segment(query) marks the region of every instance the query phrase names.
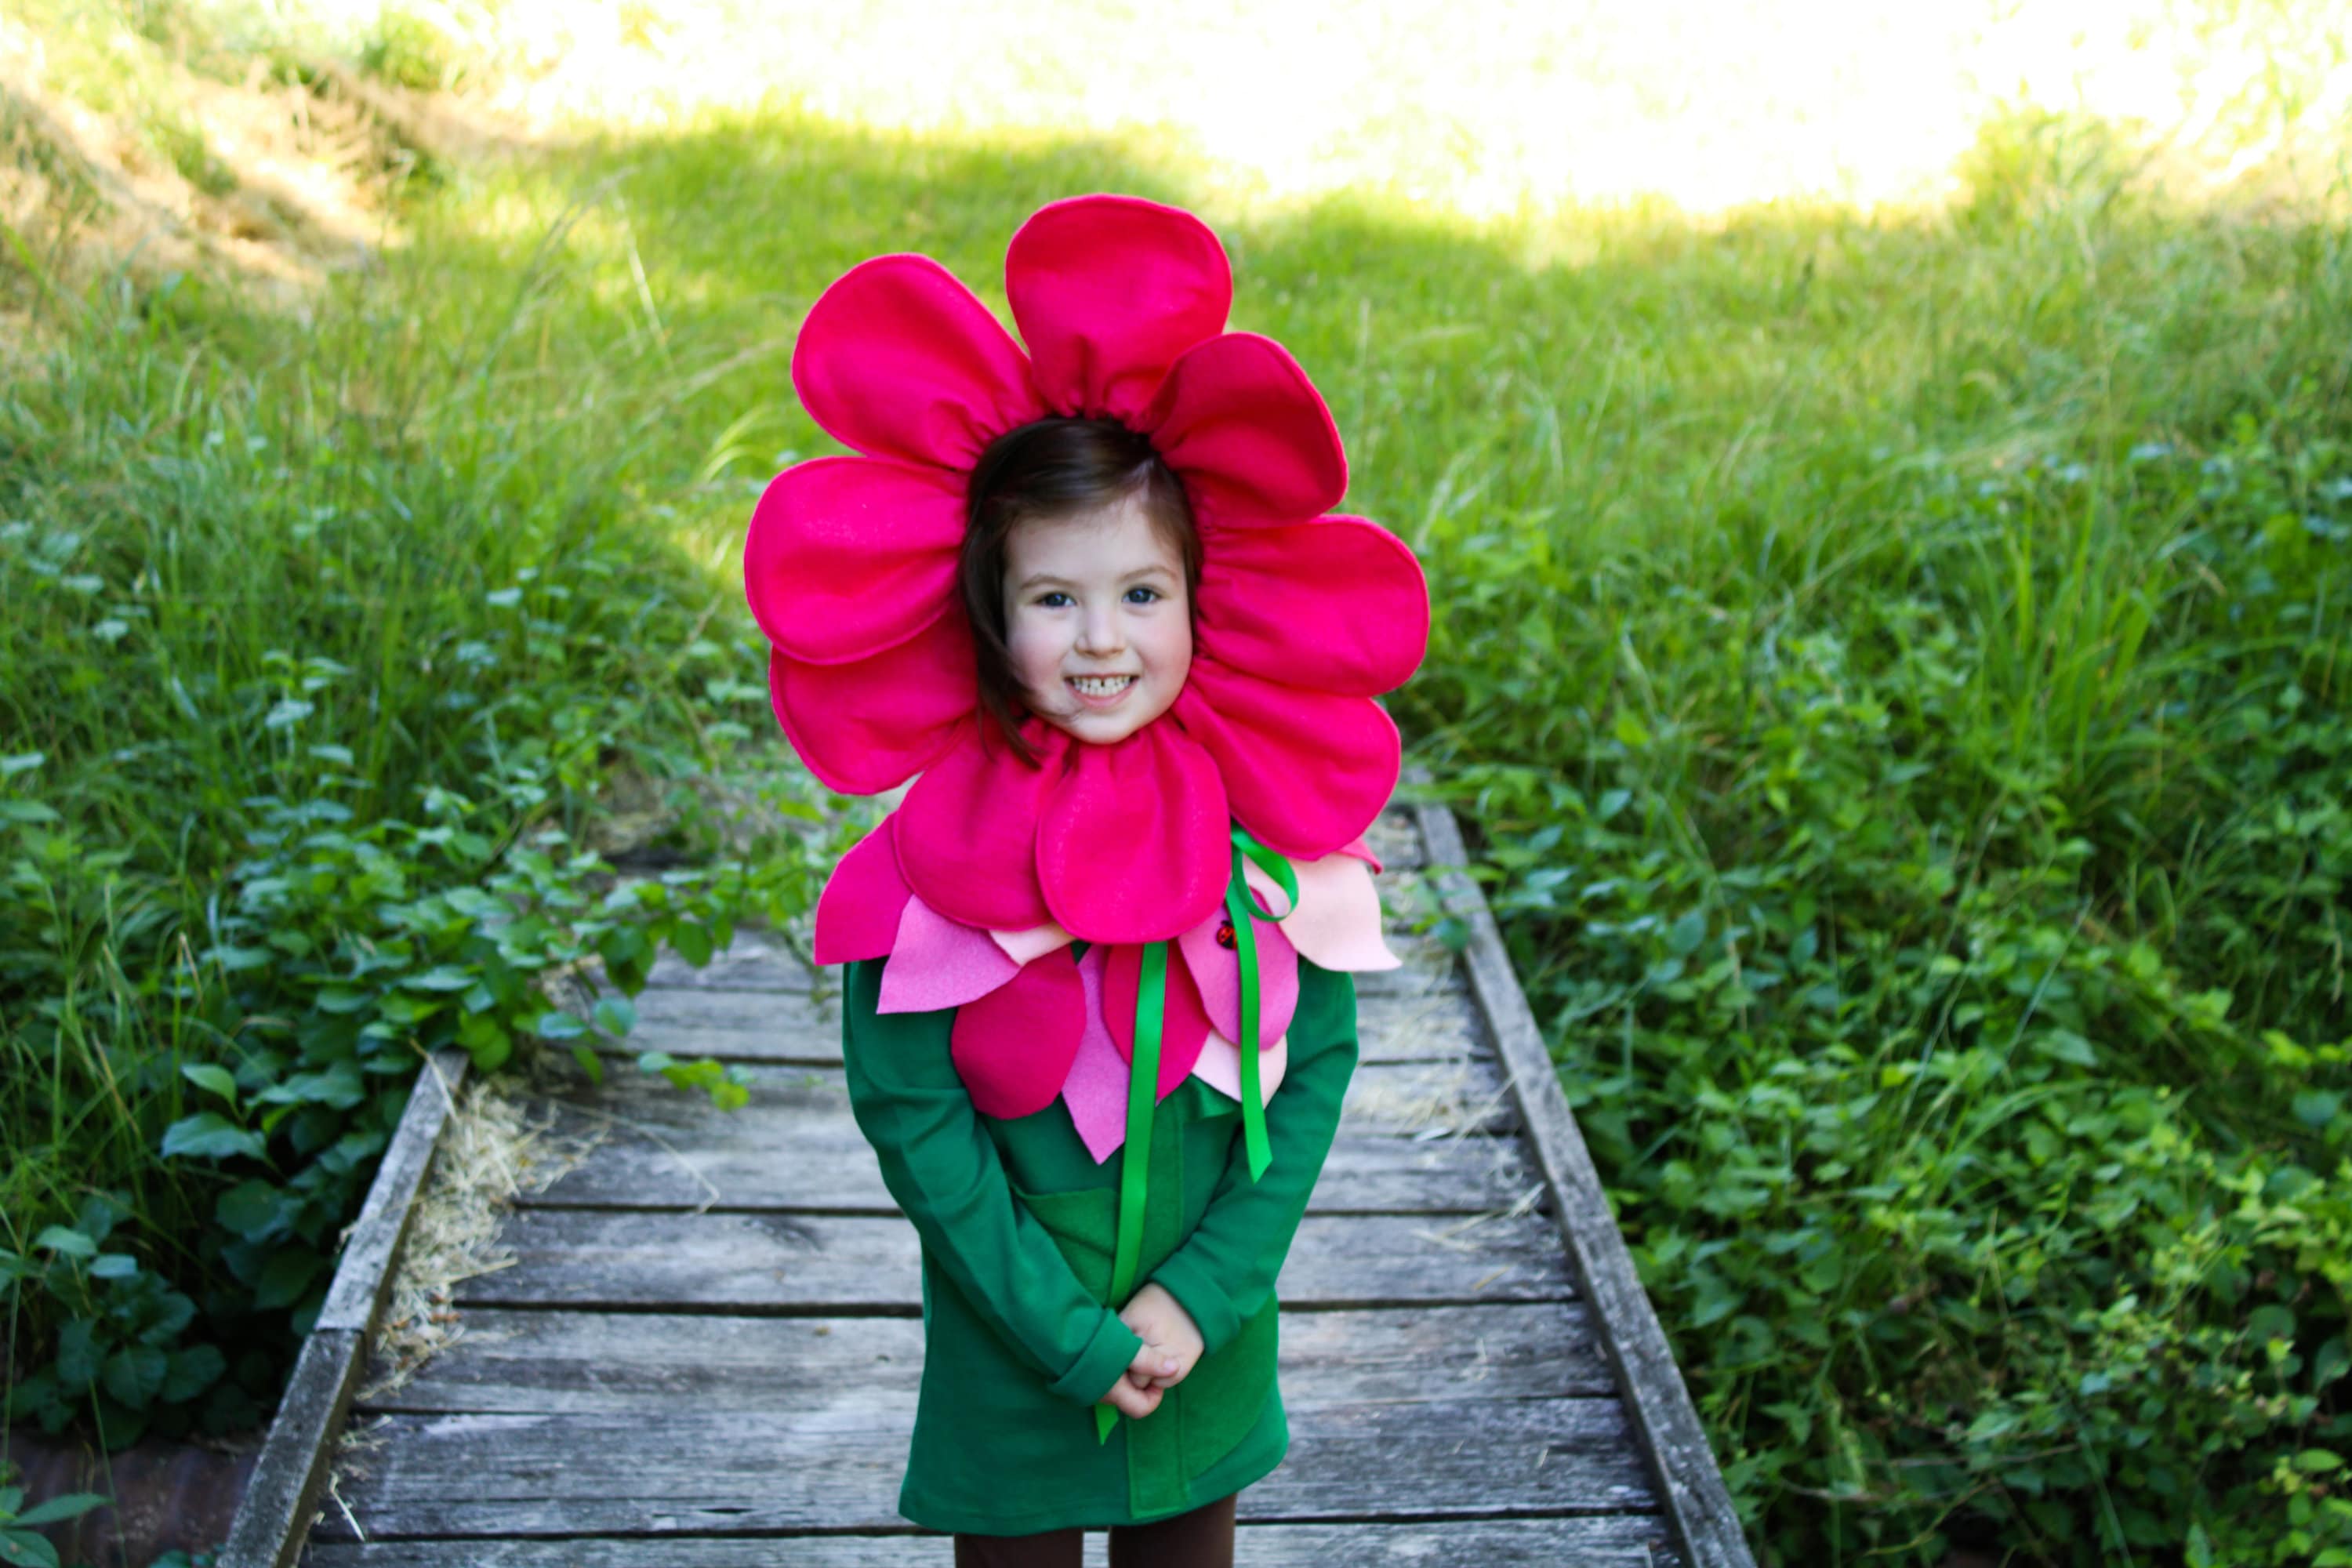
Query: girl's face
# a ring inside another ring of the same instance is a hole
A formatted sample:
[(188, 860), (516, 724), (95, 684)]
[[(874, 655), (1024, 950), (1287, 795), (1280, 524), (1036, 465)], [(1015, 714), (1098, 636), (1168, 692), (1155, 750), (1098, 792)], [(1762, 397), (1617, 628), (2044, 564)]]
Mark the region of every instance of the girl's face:
[(1130, 495), (1111, 506), (1059, 518), (1025, 520), (1013, 527), (1005, 540), (1004, 609), (1008, 649), (1030, 710), (1082, 741), (1107, 745), (1132, 734), (1168, 710), (1185, 681), (1193, 648), (1181, 558), (1152, 525), (1139, 499)]

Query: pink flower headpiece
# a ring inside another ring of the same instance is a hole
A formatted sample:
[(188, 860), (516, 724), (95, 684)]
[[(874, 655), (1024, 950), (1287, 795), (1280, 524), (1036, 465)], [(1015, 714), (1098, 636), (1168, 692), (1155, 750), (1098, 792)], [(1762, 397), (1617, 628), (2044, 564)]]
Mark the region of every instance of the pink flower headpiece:
[[(1099, 1160), (1121, 1136), (1108, 1106), (1133, 1056), (1139, 967), (1150, 944), (1168, 943), (1157, 1092), (1195, 1072), (1230, 1095), (1259, 1073), (1237, 1060), (1246, 1000), (1273, 1079), (1297, 987), (1297, 954), (1337, 969), (1389, 968), (1362, 835), (1391, 795), (1401, 758), (1396, 728), (1373, 699), (1409, 678), (1426, 647), (1429, 605), (1419, 563), (1399, 538), (1362, 518), (1326, 515), (1346, 489), (1345, 456), (1326, 405), (1291, 354), (1265, 336), (1224, 331), (1233, 279), (1218, 238), (1192, 214), (1139, 198), (1093, 195), (1045, 205), (1012, 239), (1005, 291), (1028, 353), (944, 267), (919, 254), (882, 255), (851, 268), (818, 299), (800, 332), (792, 372), (804, 407), (824, 428), (862, 455), (810, 458), (781, 472), (759, 500), (746, 545), (746, 593), (770, 643), (772, 707), (810, 771), (842, 793), (877, 793), (920, 774), (894, 815), (842, 861), (819, 904), (814, 956), (823, 963), (886, 954), (884, 1011), (955, 1007), (954, 1059), (982, 1111), (1025, 1116), (1065, 1096)], [(1037, 764), (1022, 762), (982, 710), (958, 573), (974, 461), (1004, 431), (1054, 416), (1113, 418), (1146, 437), (1184, 484), (1203, 548), (1193, 656), (1185, 685), (1168, 711), (1115, 744), (1090, 745), (1035, 718), (1022, 726)], [(1244, 867), (1234, 844), (1247, 847), (1256, 963), (1244, 981), (1231, 930)]]

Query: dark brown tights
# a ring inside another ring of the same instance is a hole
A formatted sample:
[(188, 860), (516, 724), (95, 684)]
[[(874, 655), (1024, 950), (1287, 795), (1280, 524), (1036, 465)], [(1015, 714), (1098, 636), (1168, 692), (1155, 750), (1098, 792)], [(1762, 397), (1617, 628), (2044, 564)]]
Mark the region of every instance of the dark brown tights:
[[(1188, 1512), (1147, 1524), (1114, 1527), (1108, 1531), (1110, 1568), (1233, 1568), (1235, 1497), (1230, 1496)], [(955, 1568), (1079, 1568), (1083, 1532), (1076, 1528), (1032, 1535), (995, 1536), (958, 1533), (954, 1538)]]

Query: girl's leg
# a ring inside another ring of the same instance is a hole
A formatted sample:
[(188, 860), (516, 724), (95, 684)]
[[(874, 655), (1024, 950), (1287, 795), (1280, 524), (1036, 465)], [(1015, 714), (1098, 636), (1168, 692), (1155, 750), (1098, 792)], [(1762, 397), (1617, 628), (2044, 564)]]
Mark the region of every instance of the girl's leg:
[(1192, 1510), (1148, 1524), (1116, 1527), (1109, 1531), (1109, 1562), (1112, 1568), (1234, 1568), (1235, 1496), (1229, 1496)]
[(1082, 1531), (1075, 1528), (1030, 1535), (1001, 1536), (957, 1533), (953, 1538), (954, 1568), (1079, 1568), (1082, 1552)]

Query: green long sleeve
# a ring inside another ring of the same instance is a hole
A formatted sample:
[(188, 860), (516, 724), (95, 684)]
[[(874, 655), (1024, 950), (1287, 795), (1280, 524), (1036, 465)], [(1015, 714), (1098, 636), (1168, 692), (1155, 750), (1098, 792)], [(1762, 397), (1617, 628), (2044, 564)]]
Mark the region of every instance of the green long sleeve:
[(950, 1058), (953, 1009), (920, 1014), (877, 1014), (882, 962), (869, 959), (847, 965), (844, 1009), (846, 1081), (855, 1120), (877, 1152), (886, 1186), (916, 1228), (926, 1251), (975, 1313), (1060, 1396), (1085, 1406), (1094, 1404), (1129, 1364), (1142, 1342), (1111, 1310), (1087, 1292), (1047, 1231), (1014, 1196), (995, 1144), (988, 1135)]
[(1206, 1353), (1216, 1354), (1267, 1301), (1333, 1140), (1359, 1049), (1352, 975), (1318, 970), (1301, 961), (1299, 1005), (1287, 1033), (1291, 1053), (1285, 1080), (1266, 1102), (1266, 1126), (1273, 1161), (1255, 1182), (1251, 1181), (1244, 1143), (1236, 1137), (1209, 1206), (1194, 1231), (1150, 1275), (1181, 1303), (1202, 1333)]

